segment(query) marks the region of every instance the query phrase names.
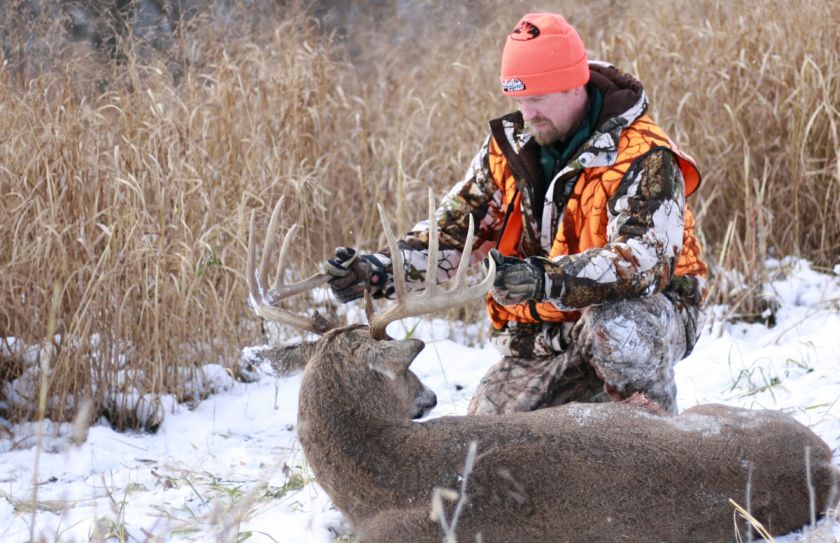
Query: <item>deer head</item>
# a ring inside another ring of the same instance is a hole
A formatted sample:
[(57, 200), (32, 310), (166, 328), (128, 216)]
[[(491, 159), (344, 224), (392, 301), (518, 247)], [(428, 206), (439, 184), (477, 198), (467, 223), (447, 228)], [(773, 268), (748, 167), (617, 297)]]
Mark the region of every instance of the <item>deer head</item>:
[[(359, 379), (370, 379), (371, 369), (377, 377), (386, 377), (380, 384), (368, 383), (365, 389), (372, 390), (383, 385), (389, 388), (370, 395), (374, 402), (391, 401), (393, 405), (404, 405), (405, 411), (399, 416), (422, 417), (436, 404), (436, 397), (408, 368), (425, 345), (417, 339), (393, 340), (386, 335), (386, 325), (399, 319), (426, 314), (483, 297), (493, 284), (495, 265), (492, 261), (486, 275), (478, 285), (467, 286), (466, 270), (474, 241), (474, 224), (471, 216), (464, 251), (455, 276), (448, 289), (439, 285), (433, 272), (427, 273), (424, 290), (409, 293), (404, 276), (404, 262), (393, 231), (380, 204), (378, 209), (391, 254), (394, 277), (396, 302), (379, 315), (375, 314), (370, 296), (365, 298), (369, 327), (341, 327), (316, 312), (311, 316), (300, 315), (280, 307), (281, 301), (322, 285), (329, 279), (329, 275), (320, 272), (290, 285), (284, 282), (286, 256), (298, 227), (294, 224), (283, 239), (273, 284), (267, 288), (268, 269), (275, 252), (275, 240), (283, 203), (282, 198), (274, 208), (263, 247), (260, 263), (257, 268), (254, 213), (251, 215), (247, 275), (250, 303), (259, 317), (324, 336), (314, 348), (305, 350), (310, 354), (317, 352), (319, 361), (330, 360), (333, 353), (352, 353), (356, 355), (331, 362), (342, 375), (337, 375), (336, 380), (347, 381), (357, 374)], [(434, 196), (429, 190), (429, 249), (427, 270), (436, 270), (439, 250)], [(358, 388), (345, 383), (342, 387)]]

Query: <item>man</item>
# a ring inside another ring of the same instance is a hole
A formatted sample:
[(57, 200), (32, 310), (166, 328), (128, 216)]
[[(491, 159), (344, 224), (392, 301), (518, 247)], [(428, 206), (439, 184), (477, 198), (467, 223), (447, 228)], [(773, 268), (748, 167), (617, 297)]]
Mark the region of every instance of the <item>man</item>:
[[(468, 409), (471, 415), (531, 410), (572, 401), (617, 401), (639, 392), (668, 410), (676, 411), (673, 365), (691, 352), (700, 331), (707, 270), (694, 231), (695, 221), (684, 200), (695, 191), (701, 178), (691, 158), (681, 152), (645, 113), (649, 103), (640, 82), (606, 64), (590, 61), (578, 33), (557, 13), (526, 14), (507, 37), (501, 64), (501, 88), (519, 110), (490, 122), (491, 131), (463, 179), (444, 198), (437, 215), (442, 256), (437, 271), (441, 278), (455, 273), (471, 215), (479, 226), (473, 260), (493, 257), (497, 266), (496, 281), (486, 306), (493, 326), (493, 341), (505, 355), (482, 379)], [(393, 291), (388, 253), (364, 254), (340, 247), (327, 266), (333, 291), (341, 302), (358, 298), (366, 289), (379, 298)], [(421, 222), (400, 240), (408, 280), (419, 285), (426, 270), (428, 224)]]

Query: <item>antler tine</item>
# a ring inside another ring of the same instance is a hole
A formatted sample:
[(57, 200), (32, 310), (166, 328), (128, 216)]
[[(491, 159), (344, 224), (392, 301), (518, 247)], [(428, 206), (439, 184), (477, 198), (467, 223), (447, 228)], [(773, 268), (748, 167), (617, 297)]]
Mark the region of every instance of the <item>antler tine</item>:
[(444, 289), (436, 282), (438, 254), (438, 244), (437, 226), (435, 218), (436, 213), (433, 192), (429, 189), (429, 250), (426, 274), (426, 289), (422, 292), (408, 294), (405, 281), (403, 259), (395, 237), (381, 205), (378, 205), (381, 220), (391, 254), (396, 298), (396, 303), (380, 315), (370, 318), (371, 334), (375, 339), (382, 339), (386, 337), (385, 329), (389, 323), (399, 319), (427, 314), (448, 307), (456, 306), (484, 296), (492, 287), (495, 275), (495, 264), (492, 259), (484, 279), (478, 284), (471, 287), (466, 287), (466, 270), (474, 241), (474, 223), (471, 215), (469, 219), (468, 234), (453, 284), (450, 289)]
[[(258, 284), (265, 285), (268, 278), (268, 273), (269, 263), (273, 255), (275, 244), (274, 240), (276, 233), (279, 216), (285, 197), (281, 197), (274, 207), (269, 223), (269, 225), (263, 245), (263, 250), (259, 267), (259, 277)], [(278, 284), (278, 280), (280, 277), (280, 268), (278, 265), (278, 269), (274, 284)], [(253, 224), (250, 232), (254, 231)], [(284, 238), (284, 248), (285, 242), (288, 237)]]
[[(429, 188), (428, 195), (429, 229), (428, 248), (426, 278), (426, 293), (433, 293), (437, 290), (437, 264), (439, 256), (439, 244), (438, 227), (436, 219), (436, 209), (434, 196), (432, 190)], [(433, 273), (429, 272), (434, 269)]]
[(293, 327), (318, 334), (321, 334), (336, 326), (317, 313), (309, 318), (275, 306), (281, 301), (300, 293), (308, 291), (327, 282), (330, 276), (322, 273), (315, 274), (301, 281), (287, 285), (283, 284), (282, 277), (285, 267), (285, 258), (298, 225), (294, 225), (286, 234), (283, 241), (274, 284), (269, 290), (265, 288), (268, 264), (274, 249), (274, 243), (279, 215), (283, 200), (281, 199), (275, 207), (263, 248), (260, 270), (256, 269), (255, 211), (251, 212), (250, 223), (247, 268), (246, 272), (249, 291), (249, 301), (256, 314), (264, 319), (289, 325)]
[(404, 269), (404, 263), (401, 252), (398, 248), (398, 245), (395, 236), (381, 204), (377, 202), (377, 208), (391, 255), (395, 292), (397, 300), (400, 300), (407, 296), (407, 289), (404, 274), (400, 273), (393, 273), (393, 270), (400, 270)]

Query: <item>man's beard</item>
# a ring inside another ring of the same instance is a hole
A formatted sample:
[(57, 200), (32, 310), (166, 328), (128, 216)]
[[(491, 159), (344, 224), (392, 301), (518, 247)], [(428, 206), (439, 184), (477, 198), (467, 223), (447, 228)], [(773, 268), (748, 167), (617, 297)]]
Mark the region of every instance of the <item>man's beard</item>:
[(546, 127), (541, 129), (536, 129), (530, 124), (526, 125), (527, 128), (539, 145), (544, 146), (555, 143), (561, 139), (561, 132), (551, 123), (547, 123)]

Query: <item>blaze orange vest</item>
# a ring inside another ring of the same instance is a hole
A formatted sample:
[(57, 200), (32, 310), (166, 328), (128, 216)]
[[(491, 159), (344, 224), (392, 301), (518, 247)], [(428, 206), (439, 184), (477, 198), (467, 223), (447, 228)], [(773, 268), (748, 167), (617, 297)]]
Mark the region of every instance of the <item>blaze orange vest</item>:
[[(591, 248), (601, 247), (607, 244), (608, 201), (616, 192), (624, 176), (634, 161), (656, 148), (665, 148), (674, 152), (685, 181), (685, 196), (691, 195), (699, 185), (700, 175), (692, 158), (681, 152), (662, 130), (646, 115), (639, 118), (621, 133), (616, 161), (608, 166), (583, 169), (578, 177), (564, 212), (549, 254), (549, 258), (565, 255), (581, 253)], [(523, 222), (521, 210), (521, 195), (517, 192), (513, 175), (502, 152), (495, 139), (491, 139), (489, 154), (489, 167), (494, 180), (504, 195), (503, 206), (508, 206), (513, 198), (514, 205), (498, 247), (502, 255), (519, 257), (532, 256), (518, 254), (519, 240), (522, 234)], [(561, 311), (549, 302), (535, 303), (536, 319), (528, 303), (507, 306), (499, 304), (488, 293), (487, 308), (493, 326), (499, 330), (509, 321), (532, 323), (543, 321), (563, 322), (577, 320), (581, 314), (577, 311)], [(707, 276), (707, 266), (700, 258), (701, 249), (695, 234), (695, 218), (686, 204), (684, 219), (684, 236), (682, 252), (673, 275), (692, 275)], [(544, 205), (553, 205), (549, 200)]]

